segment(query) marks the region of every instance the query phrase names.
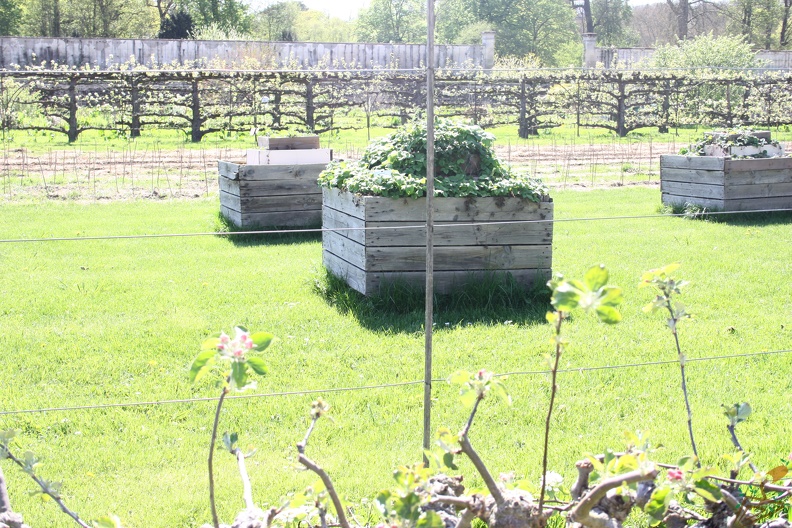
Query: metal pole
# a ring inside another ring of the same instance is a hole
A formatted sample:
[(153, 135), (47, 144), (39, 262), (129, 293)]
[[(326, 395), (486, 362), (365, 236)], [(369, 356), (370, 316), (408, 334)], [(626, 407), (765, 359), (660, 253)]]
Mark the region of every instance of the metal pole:
[(427, 169), (426, 224), (426, 273), (425, 322), (425, 367), (424, 390), (424, 422), (423, 449), (429, 449), (431, 441), (432, 354), (433, 334), (433, 295), (434, 291), (433, 276), (434, 261), (433, 256), (433, 238), (434, 216), (433, 212), (435, 164), (434, 125), (435, 55), (434, 50), (434, 39), (435, 21), (434, 0), (427, 0), (427, 26), (426, 81), (427, 94), (426, 105), (427, 133), (427, 153), (426, 157)]

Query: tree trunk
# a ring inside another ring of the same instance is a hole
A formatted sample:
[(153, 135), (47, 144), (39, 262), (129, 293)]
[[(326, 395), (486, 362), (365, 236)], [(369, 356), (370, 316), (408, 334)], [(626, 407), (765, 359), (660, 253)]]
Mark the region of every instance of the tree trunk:
[(790, 10), (792, 7), (792, 0), (784, 0), (784, 3), (779, 40), (780, 47), (785, 48), (789, 43), (789, 26)]
[(590, 0), (584, 0), (583, 5), (584, 16), (586, 27), (586, 33), (594, 33), (594, 25), (593, 21), (592, 10)]

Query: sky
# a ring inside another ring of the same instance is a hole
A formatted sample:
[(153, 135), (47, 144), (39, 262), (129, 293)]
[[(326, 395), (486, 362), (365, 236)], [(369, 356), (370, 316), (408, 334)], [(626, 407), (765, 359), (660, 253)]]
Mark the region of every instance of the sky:
[[(302, 0), (305, 5), (310, 9), (320, 10), (327, 13), (332, 16), (340, 18), (343, 20), (350, 20), (356, 17), (360, 9), (367, 6), (371, 0)], [(255, 9), (259, 9), (277, 1), (275, 0), (250, 0), (249, 3)], [(664, 0), (630, 0), (630, 4), (634, 6), (651, 3)]]

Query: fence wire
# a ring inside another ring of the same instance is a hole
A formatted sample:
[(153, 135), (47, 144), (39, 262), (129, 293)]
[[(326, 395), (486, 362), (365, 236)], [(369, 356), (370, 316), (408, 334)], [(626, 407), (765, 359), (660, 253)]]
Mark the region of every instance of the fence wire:
[[(161, 234), (60, 237), (13, 239), (0, 239), (0, 243), (8, 244), (13, 243), (29, 243), (52, 242), (144, 239), (201, 237), (208, 236), (230, 237), (245, 235), (280, 235), (334, 232), (397, 230), (417, 230), (426, 228), (425, 224), (417, 224), (401, 226), (385, 226), (334, 228), (295, 229), (285, 230), (262, 230), (218, 232), (178, 233)], [(689, 217), (734, 215), (764, 213), (792, 212), (792, 207), (783, 209), (761, 209), (742, 211), (704, 211), (692, 213), (677, 213), (646, 215), (612, 216), (602, 217), (584, 217), (561, 219), (546, 219), (459, 223), (449, 224), (439, 223), (434, 225), (435, 229), (452, 229), (464, 227), (512, 224), (536, 224), (578, 222), (631, 220), (642, 219), (656, 219), (674, 217)]]
[[(206, 402), (216, 402), (218, 397), (194, 398), (135, 402), (125, 402), (89, 405), (54, 407), (46, 408), (0, 411), (0, 416), (40, 413), (97, 410), (115, 408), (168, 405), (175, 404), (188, 404)], [(269, 393), (233, 395), (227, 396), (225, 400), (234, 400), (297, 396), (331, 393), (352, 392), (405, 387), (425, 384), (424, 380), (416, 380), (396, 383), (350, 387), (299, 390)], [(559, 369), (558, 373), (566, 374), (608, 370), (615, 370), (677, 364), (677, 360), (658, 361), (613, 365), (609, 365)], [(778, 355), (792, 353), (792, 349), (779, 350), (695, 358), (687, 358), (685, 362), (690, 363)], [(519, 371), (495, 374), (500, 377), (547, 375), (552, 372), (546, 369), (536, 371)], [(437, 383), (445, 382), (448, 378), (436, 378), (431, 381)]]

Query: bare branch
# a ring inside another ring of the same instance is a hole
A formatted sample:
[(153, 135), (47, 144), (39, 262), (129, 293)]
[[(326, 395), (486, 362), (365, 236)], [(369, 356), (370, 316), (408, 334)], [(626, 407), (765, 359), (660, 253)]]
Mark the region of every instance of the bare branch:
[(459, 442), (463, 453), (470, 459), (481, 476), (490, 492), (497, 504), (502, 504), (504, 499), (501, 491), (488, 469), (472, 446), (468, 438), (468, 433), (473, 422), (479, 403), (483, 399), (484, 395), (479, 395), (475, 401), (474, 406), (465, 427), (460, 434)]
[(581, 524), (590, 528), (615, 528), (619, 525), (614, 520), (606, 516), (592, 516), (592, 510), (607, 494), (610, 490), (625, 484), (631, 484), (654, 479), (658, 473), (658, 469), (653, 467), (650, 471), (646, 472), (638, 470), (611, 478), (603, 481), (599, 484), (587, 494), (583, 498), (569, 513), (569, 518), (573, 521)]
[(331, 480), (328, 474), (317, 464), (305, 455), (305, 451), (309, 438), (320, 415), (318, 413), (312, 420), (308, 430), (302, 442), (298, 443), (297, 447), (299, 454), (298, 461), (311, 471), (318, 475), (322, 481), (327, 491), (330, 496), (337, 514), (339, 523), (342, 528), (350, 528), (343, 506)]

